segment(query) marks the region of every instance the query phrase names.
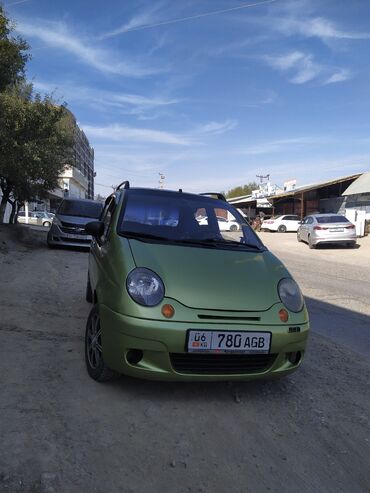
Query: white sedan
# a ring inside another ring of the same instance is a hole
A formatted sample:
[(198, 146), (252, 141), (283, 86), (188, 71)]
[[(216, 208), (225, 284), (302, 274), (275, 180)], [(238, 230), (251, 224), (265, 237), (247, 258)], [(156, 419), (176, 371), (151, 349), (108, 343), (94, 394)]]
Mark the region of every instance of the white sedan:
[(263, 221), (261, 225), (261, 230), (276, 231), (283, 233), (288, 232), (295, 232), (297, 231), (301, 221), (298, 215), (282, 215), (280, 216), (276, 216), (275, 218), (271, 218)]
[[(220, 231), (237, 231), (241, 228), (238, 222), (234, 220), (229, 220), (223, 217), (217, 216), (217, 220)], [(208, 223), (208, 218), (206, 217), (202, 217), (201, 219), (197, 219), (200, 225), (207, 225)]]

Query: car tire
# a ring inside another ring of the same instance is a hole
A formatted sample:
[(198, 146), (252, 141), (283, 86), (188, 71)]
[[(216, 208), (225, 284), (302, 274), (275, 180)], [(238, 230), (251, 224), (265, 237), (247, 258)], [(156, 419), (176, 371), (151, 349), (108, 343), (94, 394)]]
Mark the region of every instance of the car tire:
[(89, 274), (87, 277), (86, 290), (85, 298), (87, 302), (92, 303), (93, 301), (93, 295), (90, 280)]
[(94, 305), (89, 315), (86, 326), (85, 339), (85, 359), (88, 375), (96, 381), (101, 382), (109, 381), (118, 375), (105, 365), (102, 353), (101, 334), (100, 319), (98, 305)]
[(238, 226), (236, 225), (231, 225), (230, 227), (230, 231), (233, 232), (234, 232), (238, 231)]
[(51, 222), (49, 221), (45, 221), (43, 224), (44, 227), (50, 227), (51, 226)]
[(308, 236), (308, 245), (310, 249), (315, 249), (315, 245), (312, 241), (311, 236)]
[(284, 225), (280, 225), (278, 228), (278, 232), (283, 233), (285, 233), (287, 231), (287, 227)]

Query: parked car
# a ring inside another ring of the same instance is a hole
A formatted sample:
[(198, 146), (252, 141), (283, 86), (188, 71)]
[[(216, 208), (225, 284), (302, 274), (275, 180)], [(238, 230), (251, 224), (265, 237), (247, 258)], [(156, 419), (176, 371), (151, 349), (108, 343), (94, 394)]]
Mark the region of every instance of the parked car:
[(270, 218), (266, 220), (263, 220), (261, 227), (262, 230), (275, 231), (283, 233), (288, 232), (296, 232), (300, 224), (300, 220), (299, 216), (295, 215), (281, 215), (274, 218)]
[[(43, 211), (32, 211), (34, 212), (29, 212), (28, 217), (28, 224), (44, 226), (45, 227), (50, 227), (52, 222), (52, 218), (51, 213), (50, 213)], [(26, 219), (25, 212), (21, 210), (18, 214), (18, 219), (16, 220), (20, 223), (26, 223)]]
[(305, 217), (297, 232), (297, 240), (307, 242), (311, 249), (316, 247), (317, 245), (327, 243), (338, 243), (347, 245), (349, 247), (354, 247), (356, 244), (356, 231), (355, 227), (345, 216), (337, 214), (315, 214)]
[[(284, 266), (265, 246), (240, 214), (225, 200), (187, 193), (129, 187), (126, 181), (107, 200), (100, 220), (86, 225), (86, 231), (94, 237), (89, 255), (86, 299), (93, 304), (87, 323), (85, 338), (85, 358), (88, 374), (97, 381), (108, 380), (118, 373), (144, 378), (163, 380), (244, 380), (287, 375), (297, 369), (303, 358), (309, 327), (307, 312), (300, 289)], [(217, 215), (221, 210), (238, 225), (238, 238), (232, 238), (221, 230)], [(204, 225), (198, 220), (200, 215), (208, 217)]]
[[(234, 232), (239, 230), (240, 229), (239, 225), (237, 221), (224, 218), (225, 217), (216, 216), (216, 217), (220, 231), (230, 231)], [(201, 225), (207, 225), (208, 223), (208, 218), (206, 217), (202, 217), (199, 221), (200, 226)]]
[(84, 199), (64, 199), (60, 205), (53, 219), (52, 224), (47, 237), (47, 242), (49, 247), (60, 246), (67, 246), (90, 247), (92, 237), (85, 231), (85, 225), (93, 219), (99, 219), (104, 205), (100, 202)]

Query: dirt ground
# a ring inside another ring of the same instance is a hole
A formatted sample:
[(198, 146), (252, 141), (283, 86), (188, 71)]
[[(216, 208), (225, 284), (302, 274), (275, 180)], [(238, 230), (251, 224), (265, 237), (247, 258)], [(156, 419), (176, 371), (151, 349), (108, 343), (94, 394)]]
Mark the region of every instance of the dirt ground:
[[(85, 371), (83, 353), (83, 336), (85, 323), (90, 307), (84, 300), (87, 260), (87, 253), (73, 250), (48, 250), (45, 245), (45, 233), (0, 226), (0, 492), (64, 492), (185, 493), (314, 492), (357, 493), (370, 491), (370, 367), (368, 355), (355, 350), (350, 342), (312, 330), (304, 364), (293, 376), (282, 380), (247, 383), (185, 384), (150, 382), (123, 377), (108, 384), (100, 384), (91, 380)], [(355, 263), (332, 261), (320, 251), (309, 251), (299, 244), (298, 256), (287, 266), (304, 280), (317, 265), (313, 253), (319, 253), (325, 265), (339, 265), (340, 276), (349, 277)], [(358, 311), (348, 304), (339, 315), (328, 315), (328, 323), (334, 331), (339, 317), (348, 320), (369, 337), (370, 317), (363, 309)], [(318, 317), (333, 300), (322, 300), (311, 291)], [(283, 255), (291, 237), (285, 236), (280, 240), (266, 234), (266, 243), (276, 241)], [(302, 289), (312, 287), (312, 278)], [(365, 278), (362, 290), (369, 286)], [(335, 276), (335, 267), (328, 269)]]

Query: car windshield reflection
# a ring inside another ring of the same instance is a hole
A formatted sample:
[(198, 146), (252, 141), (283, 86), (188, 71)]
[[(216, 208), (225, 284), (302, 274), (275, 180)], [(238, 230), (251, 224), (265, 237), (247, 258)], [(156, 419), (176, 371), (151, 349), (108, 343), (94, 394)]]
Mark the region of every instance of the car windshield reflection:
[(219, 248), (264, 250), (265, 248), (260, 240), (237, 210), (224, 201), (202, 196), (189, 195), (184, 193), (180, 199), (177, 193), (176, 198), (172, 199), (171, 193), (165, 193), (158, 191), (148, 191), (132, 190), (129, 196), (117, 231), (122, 235), (144, 241), (154, 241), (210, 248)]

